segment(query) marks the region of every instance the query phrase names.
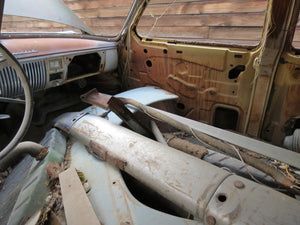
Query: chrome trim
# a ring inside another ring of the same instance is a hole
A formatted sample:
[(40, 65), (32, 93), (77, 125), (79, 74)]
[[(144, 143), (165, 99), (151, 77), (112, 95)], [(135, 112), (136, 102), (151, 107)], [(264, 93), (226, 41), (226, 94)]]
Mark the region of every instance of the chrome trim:
[[(46, 86), (47, 78), (46, 68), (45, 61), (34, 61), (30, 62), (23, 62), (21, 63), (23, 70), (24, 70), (26, 75), (33, 90), (34, 91), (40, 90), (44, 88)], [(12, 67), (8, 66), (0, 70), (0, 79), (1, 91), (0, 96), (5, 97), (14, 97), (23, 95), (23, 89), (21, 85), (20, 81), (15, 71)]]

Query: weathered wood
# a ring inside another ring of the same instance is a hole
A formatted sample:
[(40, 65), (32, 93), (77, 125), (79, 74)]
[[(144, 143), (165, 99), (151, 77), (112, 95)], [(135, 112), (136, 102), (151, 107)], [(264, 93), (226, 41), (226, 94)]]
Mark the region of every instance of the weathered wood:
[[(181, 38), (198, 40), (225, 40), (256, 41), (260, 39), (264, 20), (264, 12), (266, 8), (267, 1), (261, 0), (228, 1), (220, 0), (205, 0), (201, 1), (191, 0), (152, 0), (144, 13), (138, 27), (139, 34), (143, 36), (150, 34), (154, 37), (171, 38)], [(101, 0), (63, 0), (91, 29), (95, 34), (109, 36), (118, 34), (121, 29), (132, 4), (133, 0), (117, 0), (113, 1)], [(16, 32), (16, 31), (25, 32), (30, 30), (36, 32), (44, 32), (74, 30), (74, 28), (68, 27), (66, 25), (21, 17), (11, 16), (4, 16), (3, 31)], [(300, 41), (300, 36), (296, 32), (295, 40)], [(160, 17), (163, 13), (164, 16), (156, 21), (155, 17)], [(155, 24), (154, 28), (151, 27)]]
[(159, 37), (171, 37), (169, 38), (178, 37), (182, 37), (184, 38), (188, 36), (190, 38), (208, 38), (209, 27), (189, 27), (185, 26), (183, 27), (174, 27), (170, 30), (169, 27), (156, 27), (152, 30), (151, 31), (151, 27), (142, 27), (138, 29), (138, 33), (142, 36)]
[(85, 192), (75, 169), (76, 168), (70, 168), (65, 171), (59, 174), (59, 178), (61, 187), (63, 201), (67, 224), (78, 225), (86, 224), (95, 225), (101, 225)]
[[(218, 14), (213, 16), (209, 15), (191, 15), (193, 16), (187, 15), (178, 16), (172, 15), (167, 15), (161, 18), (157, 19), (156, 26), (167, 26), (171, 27), (178, 26), (215, 26), (220, 27), (218, 26), (227, 27), (262, 27), (264, 20), (264, 14), (259, 15), (255, 14), (237, 14), (233, 13), (231, 14)], [(156, 21), (155, 17), (148, 16), (142, 18), (138, 26), (152, 26)]]
[(245, 28), (224, 27), (213, 27), (215, 28), (210, 28), (209, 33), (209, 38), (212, 39), (222, 39), (241, 40), (260, 40), (262, 33), (262, 29), (260, 28), (253, 27), (245, 29)]

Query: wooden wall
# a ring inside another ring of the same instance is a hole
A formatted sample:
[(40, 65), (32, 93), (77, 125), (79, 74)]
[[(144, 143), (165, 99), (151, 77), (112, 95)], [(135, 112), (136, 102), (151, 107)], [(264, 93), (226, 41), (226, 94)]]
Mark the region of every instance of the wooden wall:
[[(262, 28), (264, 21), (264, 14), (267, 4), (267, 0), (204, 0), (200, 1), (190, 0), (151, 0), (150, 4), (138, 26), (138, 33), (144, 36), (170, 38), (191, 39), (195, 41), (213, 41), (221, 43), (224, 42), (257, 43), (261, 36)], [(120, 31), (133, 1), (134, 0), (64, 0), (67, 6), (75, 12), (96, 34), (110, 36), (116, 35)], [(51, 23), (33, 19), (10, 16), (5, 16), (3, 24), (3, 31), (60, 31), (71, 30), (67, 26), (55, 23)], [(300, 44), (300, 32), (296, 32), (295, 41)]]

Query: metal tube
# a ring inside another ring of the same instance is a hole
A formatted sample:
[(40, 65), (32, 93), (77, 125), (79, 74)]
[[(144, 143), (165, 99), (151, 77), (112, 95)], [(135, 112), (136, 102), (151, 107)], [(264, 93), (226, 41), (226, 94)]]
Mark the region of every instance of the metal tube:
[(39, 144), (33, 142), (27, 141), (26, 142), (22, 142), (20, 143), (11, 151), (3, 158), (0, 161), (0, 170), (1, 172), (6, 170), (9, 166), (13, 166), (16, 163), (23, 157), (28, 154), (34, 157), (38, 160), (42, 160), (47, 154), (48, 149)]

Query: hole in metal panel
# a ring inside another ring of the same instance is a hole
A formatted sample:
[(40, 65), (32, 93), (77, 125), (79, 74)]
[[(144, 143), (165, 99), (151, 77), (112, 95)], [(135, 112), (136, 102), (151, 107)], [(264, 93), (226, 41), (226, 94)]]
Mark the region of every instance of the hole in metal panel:
[(146, 63), (146, 64), (148, 67), (152, 67), (152, 63), (151, 60), (147, 60)]
[(213, 126), (218, 127), (223, 129), (236, 130), (237, 128), (237, 126), (239, 115), (238, 111), (237, 111), (233, 109), (222, 107), (217, 107), (215, 110), (213, 124)]
[(227, 198), (225, 194), (220, 194), (217, 196), (218, 200), (218, 201), (223, 202), (224, 202), (228, 199)]
[(235, 67), (229, 71), (229, 75), (228, 78), (230, 79), (234, 79), (238, 78), (238, 77), (242, 71), (243, 72), (245, 70), (245, 66), (243, 65), (239, 65)]

